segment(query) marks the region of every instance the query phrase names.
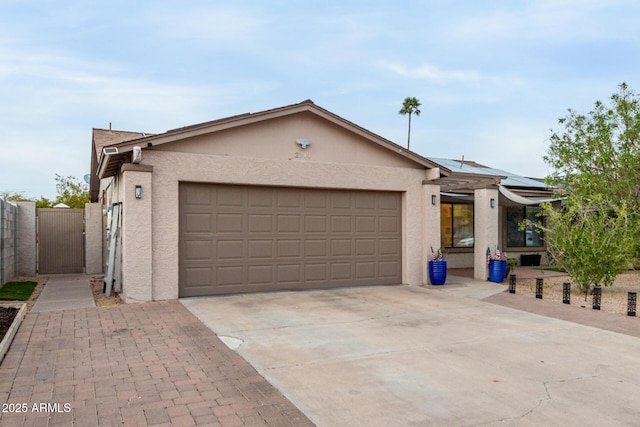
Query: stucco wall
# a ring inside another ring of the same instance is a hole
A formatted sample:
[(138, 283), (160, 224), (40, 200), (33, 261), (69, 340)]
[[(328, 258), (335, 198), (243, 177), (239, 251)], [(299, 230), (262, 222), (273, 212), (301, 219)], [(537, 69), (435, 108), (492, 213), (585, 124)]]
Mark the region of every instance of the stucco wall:
[[(152, 267), (152, 253), (149, 249), (153, 247), (152, 224), (152, 203), (153, 199), (152, 178), (152, 172), (128, 170), (123, 173), (121, 192), (120, 196), (123, 202), (122, 217), (122, 262), (123, 289), (122, 296), (126, 303), (151, 301), (152, 297), (153, 274)], [(142, 199), (135, 198), (135, 185), (140, 185), (142, 189)], [(163, 271), (161, 267), (154, 277), (162, 277)], [(160, 207), (161, 214), (163, 207)], [(176, 229), (178, 224), (176, 219)]]
[(102, 241), (103, 235), (103, 227), (102, 206), (98, 203), (87, 203), (85, 206), (85, 272), (88, 274), (102, 273), (103, 247)]
[[(259, 158), (266, 159), (304, 159), (316, 162), (370, 165), (423, 169), (422, 166), (367, 139), (351, 132), (310, 112), (304, 112), (282, 117), (198, 136), (185, 140), (154, 146), (152, 150)], [(305, 150), (295, 143), (296, 139), (307, 139), (313, 143)]]
[[(153, 195), (152, 199), (153, 296), (153, 300), (174, 299), (178, 297), (178, 250), (179, 228), (178, 185), (180, 181), (237, 184), (378, 190), (403, 192), (403, 242), (402, 246), (403, 266), (403, 282), (414, 285), (423, 283), (424, 272), (423, 235), (424, 190), (422, 183), (426, 173), (420, 169), (314, 162), (304, 158), (279, 160), (155, 151), (146, 151), (143, 163), (153, 165)], [(140, 245), (135, 252), (136, 256), (143, 256), (144, 247)], [(125, 184), (124, 194), (131, 192)], [(125, 258), (134, 256), (130, 250)], [(128, 279), (125, 278), (125, 287), (129, 286)]]

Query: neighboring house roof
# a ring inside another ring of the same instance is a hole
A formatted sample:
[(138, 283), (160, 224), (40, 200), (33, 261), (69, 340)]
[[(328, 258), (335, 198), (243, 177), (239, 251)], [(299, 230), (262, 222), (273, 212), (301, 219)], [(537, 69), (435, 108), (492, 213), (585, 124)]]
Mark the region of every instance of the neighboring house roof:
[[(399, 145), (378, 135), (316, 105), (310, 99), (303, 102), (260, 112), (243, 114), (170, 130), (164, 133), (150, 136), (133, 132), (118, 132), (123, 139), (114, 138), (113, 143), (100, 145), (99, 150), (94, 141), (98, 161), (95, 169), (92, 168), (91, 179), (99, 182), (98, 178), (104, 178), (117, 174), (121, 165), (132, 156), (128, 153), (132, 151), (134, 146), (140, 146), (143, 150), (148, 147), (181, 140), (262, 121), (304, 112), (310, 112), (350, 131), (368, 140), (407, 158), (426, 168), (438, 170), (438, 175), (445, 176), (449, 173), (446, 168)], [(117, 148), (117, 153), (111, 154), (105, 154), (102, 148)], [(95, 141), (96, 130), (94, 130), (94, 139)]]
[(102, 149), (107, 146), (119, 143), (133, 139), (137, 139), (149, 135), (144, 133), (138, 132), (119, 131), (110, 129), (100, 129), (94, 128), (92, 132), (91, 164), (90, 179), (90, 191), (91, 201), (93, 202), (97, 201), (99, 189), (99, 180), (96, 175), (99, 161), (102, 155)]

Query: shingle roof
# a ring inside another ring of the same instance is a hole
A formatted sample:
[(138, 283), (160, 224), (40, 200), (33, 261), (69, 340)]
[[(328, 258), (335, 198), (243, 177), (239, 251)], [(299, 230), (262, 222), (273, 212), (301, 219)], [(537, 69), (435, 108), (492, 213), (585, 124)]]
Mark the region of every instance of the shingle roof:
[(99, 184), (99, 180), (97, 176), (97, 168), (102, 151), (102, 149), (106, 146), (144, 137), (149, 135), (139, 132), (118, 131), (94, 128), (92, 134), (91, 170), (90, 173), (90, 196), (92, 202), (96, 202), (98, 198)]
[(96, 156), (96, 160), (99, 159), (103, 147), (110, 145), (144, 137), (151, 135), (140, 132), (135, 132), (111, 130), (99, 129), (94, 128), (92, 137), (93, 141), (94, 155)]

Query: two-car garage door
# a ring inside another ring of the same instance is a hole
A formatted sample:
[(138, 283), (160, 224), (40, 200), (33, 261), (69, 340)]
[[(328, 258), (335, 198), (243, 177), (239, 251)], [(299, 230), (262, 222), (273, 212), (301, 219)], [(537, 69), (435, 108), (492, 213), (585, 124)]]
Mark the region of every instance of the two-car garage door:
[(180, 183), (179, 261), (180, 265), (179, 290), (180, 297), (280, 290), (321, 288), (360, 285), (398, 284), (402, 282), (401, 261), (401, 194), (394, 192), (310, 189), (297, 188)]

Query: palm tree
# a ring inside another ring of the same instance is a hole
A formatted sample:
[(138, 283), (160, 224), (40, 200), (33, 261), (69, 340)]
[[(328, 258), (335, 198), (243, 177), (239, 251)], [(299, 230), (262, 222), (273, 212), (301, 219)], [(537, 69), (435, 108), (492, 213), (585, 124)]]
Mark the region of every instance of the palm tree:
[(402, 107), (398, 114), (405, 115), (409, 114), (408, 129), (408, 136), (407, 149), (409, 149), (410, 145), (411, 122), (411, 118), (412, 114), (419, 116), (421, 112), (419, 108), (421, 104), (417, 98), (413, 97), (406, 97), (403, 102)]

